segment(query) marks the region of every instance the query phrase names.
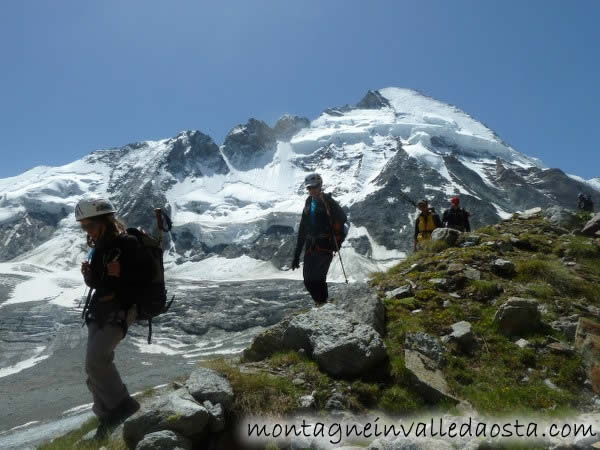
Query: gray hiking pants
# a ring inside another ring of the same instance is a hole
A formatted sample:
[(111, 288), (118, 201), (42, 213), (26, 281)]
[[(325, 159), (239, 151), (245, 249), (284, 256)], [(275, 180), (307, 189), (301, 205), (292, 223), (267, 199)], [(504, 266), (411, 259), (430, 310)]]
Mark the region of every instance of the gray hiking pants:
[[(129, 396), (128, 390), (123, 383), (114, 363), (114, 350), (123, 338), (123, 327), (116, 323), (106, 323), (101, 329), (96, 322), (89, 322), (88, 327), (88, 335), (85, 368), (87, 375), (87, 385), (93, 397), (93, 404), (92, 411), (101, 419), (109, 416), (118, 405)], [(135, 313), (130, 311), (126, 320), (129, 326), (135, 319)], [(125, 314), (121, 313), (121, 318), (125, 319)]]

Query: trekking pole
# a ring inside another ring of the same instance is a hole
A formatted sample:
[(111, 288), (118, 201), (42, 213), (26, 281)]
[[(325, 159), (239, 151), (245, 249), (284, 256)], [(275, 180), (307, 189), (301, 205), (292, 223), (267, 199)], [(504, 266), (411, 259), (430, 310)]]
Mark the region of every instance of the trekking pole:
[(323, 195), (322, 191), (320, 194), (320, 198), (323, 203), (325, 206), (326, 211), (329, 218), (332, 231), (333, 239), (335, 245), (336, 251), (338, 255), (345, 280), (345, 283), (348, 284), (348, 279), (346, 275), (342, 260), (341, 255), (335, 235), (333, 221), (329, 208), (329, 207), (323, 196)]
[(157, 221), (158, 235), (158, 243), (160, 248), (162, 249), (163, 233), (163, 224), (162, 213), (161, 208), (155, 208), (154, 210), (156, 217)]

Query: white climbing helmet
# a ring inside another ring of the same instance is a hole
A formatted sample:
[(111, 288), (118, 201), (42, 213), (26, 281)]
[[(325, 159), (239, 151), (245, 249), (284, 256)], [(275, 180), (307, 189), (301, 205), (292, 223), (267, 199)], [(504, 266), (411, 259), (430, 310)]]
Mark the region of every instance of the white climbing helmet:
[(75, 209), (75, 217), (77, 221), (93, 217), (114, 213), (117, 212), (113, 205), (109, 200), (105, 199), (94, 199), (92, 200), (80, 200), (77, 205)]
[(311, 173), (305, 177), (305, 187), (321, 187), (323, 182), (322, 177), (317, 173)]

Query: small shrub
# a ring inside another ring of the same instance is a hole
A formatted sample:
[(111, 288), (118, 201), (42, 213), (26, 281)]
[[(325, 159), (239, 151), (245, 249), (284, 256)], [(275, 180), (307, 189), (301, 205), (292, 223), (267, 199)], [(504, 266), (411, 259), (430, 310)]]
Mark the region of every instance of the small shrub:
[(596, 258), (600, 256), (600, 247), (594, 243), (591, 239), (577, 236), (572, 239), (567, 246), (570, 256), (574, 257), (578, 260), (584, 258)]
[(485, 280), (474, 280), (470, 282), (471, 289), (476, 299), (486, 299), (491, 298), (497, 295), (502, 292), (502, 288), (496, 282)]

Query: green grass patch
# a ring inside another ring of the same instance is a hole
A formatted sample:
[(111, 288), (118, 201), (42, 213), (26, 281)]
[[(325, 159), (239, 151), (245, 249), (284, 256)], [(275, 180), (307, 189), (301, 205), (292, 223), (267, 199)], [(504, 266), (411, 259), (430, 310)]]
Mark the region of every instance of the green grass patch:
[(470, 290), (473, 294), (476, 299), (487, 299), (492, 298), (496, 296), (502, 292), (502, 288), (497, 282), (486, 280), (473, 280), (469, 282)]
[(127, 447), (125, 443), (122, 439), (112, 439), (108, 437), (102, 440), (95, 440), (89, 441), (75, 445), (79, 440), (91, 431), (98, 427), (98, 420), (94, 418), (84, 423), (81, 427), (53, 440), (52, 442), (41, 444), (37, 449), (44, 450), (63, 450), (70, 449), (93, 450), (97, 450), (103, 447), (107, 450), (127, 450)]
[(298, 398), (305, 393), (302, 389), (294, 385), (291, 380), (285, 377), (274, 376), (263, 372), (249, 373), (242, 372), (239, 368), (224, 359), (203, 362), (203, 365), (217, 371), (225, 376), (231, 384), (235, 395), (233, 410), (238, 416), (251, 415), (281, 417), (295, 410), (298, 406)]
[(554, 294), (554, 290), (550, 284), (546, 283), (530, 283), (526, 286), (527, 294), (535, 298), (542, 299), (547, 299), (551, 298)]
[(600, 257), (600, 248), (592, 239), (579, 236), (574, 236), (567, 245), (568, 254), (578, 260), (588, 258), (596, 258)]
[(425, 404), (422, 398), (415, 394), (413, 390), (400, 386), (391, 386), (382, 392), (378, 405), (378, 409), (395, 416), (408, 415), (417, 412), (425, 407)]

